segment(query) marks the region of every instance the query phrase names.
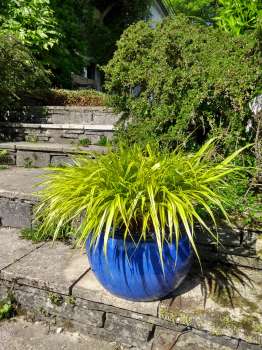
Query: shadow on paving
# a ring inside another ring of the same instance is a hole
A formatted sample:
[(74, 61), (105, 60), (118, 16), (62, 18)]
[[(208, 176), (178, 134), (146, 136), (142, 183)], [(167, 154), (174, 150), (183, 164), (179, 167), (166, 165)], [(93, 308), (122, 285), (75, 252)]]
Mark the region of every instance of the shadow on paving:
[(214, 298), (219, 303), (224, 303), (228, 304), (234, 309), (234, 300), (235, 296), (241, 297), (241, 291), (239, 290), (239, 286), (251, 288), (255, 286), (248, 273), (244, 271), (241, 267), (235, 264), (232, 264), (225, 259), (223, 263), (220, 261), (209, 262), (209, 263), (202, 261), (200, 266), (199, 262), (194, 262), (188, 276), (178, 289), (175, 290), (169, 297), (174, 299), (179, 296), (189, 292), (196, 287), (200, 286), (204, 302), (204, 306), (206, 306), (207, 298), (210, 297)]
[(223, 255), (220, 260), (217, 259), (218, 255), (208, 258), (203, 251), (201, 257), (201, 265), (195, 261), (188, 276), (178, 289), (173, 292), (167, 299), (161, 301), (159, 312), (160, 317), (174, 323), (179, 323), (192, 328), (207, 331), (216, 336), (226, 336), (252, 343), (262, 345), (262, 308), (261, 304), (262, 290), (262, 274), (260, 270), (242, 267), (232, 263)]

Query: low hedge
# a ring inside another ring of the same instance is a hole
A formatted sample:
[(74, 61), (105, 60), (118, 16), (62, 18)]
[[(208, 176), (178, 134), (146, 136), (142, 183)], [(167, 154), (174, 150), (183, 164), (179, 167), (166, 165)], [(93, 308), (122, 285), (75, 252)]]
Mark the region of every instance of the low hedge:
[(61, 106), (102, 106), (106, 105), (107, 97), (105, 94), (97, 91), (88, 89), (75, 90), (53, 89), (48, 90), (40, 90), (36, 91), (31, 95), (25, 98), (27, 105), (41, 105), (46, 106), (44, 105)]

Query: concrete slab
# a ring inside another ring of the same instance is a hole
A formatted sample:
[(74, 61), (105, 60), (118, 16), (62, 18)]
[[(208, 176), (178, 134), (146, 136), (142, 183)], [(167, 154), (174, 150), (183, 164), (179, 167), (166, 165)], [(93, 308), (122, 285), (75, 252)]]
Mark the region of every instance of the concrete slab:
[(50, 327), (50, 325), (44, 322), (28, 322), (24, 317), (17, 317), (9, 321), (2, 322), (0, 325), (0, 350), (16, 350), (20, 349), (29, 350), (101, 350), (109, 350), (124, 349), (124, 347), (118, 347), (118, 344), (113, 342), (109, 342), (86, 335), (81, 335), (77, 332), (70, 332), (61, 327)]
[(16, 148), (16, 143), (12, 142), (2, 142), (4, 143), (0, 143), (0, 147), (1, 151), (2, 149), (15, 150)]
[(115, 129), (116, 128), (112, 125), (83, 125), (84, 130), (88, 130), (105, 131), (114, 131)]
[[(158, 312), (159, 301), (155, 302), (134, 302), (125, 300), (117, 297), (107, 292), (96, 278), (93, 272), (90, 270), (83, 278), (76, 283), (72, 290), (72, 295), (76, 297), (82, 298), (86, 300), (100, 303), (128, 310), (134, 312), (153, 316), (157, 316)], [(85, 264), (86, 257), (82, 257), (82, 264)]]
[(59, 242), (54, 243), (49, 242), (17, 262), (2, 270), (2, 278), (9, 281), (15, 281), (20, 284), (24, 284), (30, 286), (54, 292), (60, 293), (65, 295), (69, 295), (71, 286), (87, 271), (88, 267), (87, 258), (84, 264), (82, 258), (83, 252), (71, 248)]
[(26, 142), (12, 142), (8, 143), (0, 143), (0, 149), (2, 149), (24, 151), (46, 152), (51, 153), (67, 153), (71, 154), (85, 152), (89, 152), (106, 153), (108, 147), (102, 146), (92, 145), (84, 147), (84, 146), (73, 145), (56, 143)]
[(25, 123), (0, 123), (0, 127), (16, 128), (35, 129), (48, 129), (69, 130), (91, 130), (108, 131), (112, 131), (115, 129), (113, 125), (109, 124), (83, 124), (65, 123), (47, 124)]
[[(44, 172), (43, 170), (39, 169), (20, 168), (14, 167), (9, 167), (11, 168), (0, 170), (0, 191), (12, 193), (17, 192), (17, 193), (30, 195), (37, 190), (37, 184), (41, 181), (40, 177)], [(1, 192), (0, 195), (1, 197)]]
[(234, 339), (227, 337), (216, 337), (211, 335), (204, 332), (199, 332), (201, 336), (195, 331), (191, 331), (185, 330), (183, 332), (179, 332), (171, 331), (167, 329), (156, 327), (154, 338), (155, 338), (152, 350), (162, 350), (166, 349), (170, 350), (172, 349), (177, 350), (238, 350), (239, 341), (238, 339)]
[[(0, 231), (1, 253), (0, 254), (0, 271), (14, 263), (25, 256), (39, 248), (43, 244), (34, 244), (26, 240), (19, 238), (19, 230), (13, 229), (1, 228)], [(0, 276), (1, 278), (1, 271)]]
[(107, 153), (108, 148), (103, 146), (92, 145), (84, 147), (82, 146), (72, 146), (64, 144), (63, 147), (63, 152), (66, 153), (76, 154), (93, 152), (96, 153), (102, 154)]
[(55, 144), (47, 143), (41, 143), (37, 142), (33, 143), (27, 142), (16, 142), (16, 149), (19, 150), (38, 151), (57, 152), (63, 152), (63, 145), (54, 143)]
[(173, 298), (162, 301), (159, 308), (159, 317), (171, 321), (175, 323), (179, 323), (203, 330), (207, 330), (213, 334), (233, 337), (244, 340), (251, 343), (257, 343), (262, 345), (262, 306), (261, 302), (262, 292), (262, 275), (260, 271), (233, 266), (221, 265), (209, 269), (203, 266), (204, 274), (194, 271), (185, 282), (175, 293)]

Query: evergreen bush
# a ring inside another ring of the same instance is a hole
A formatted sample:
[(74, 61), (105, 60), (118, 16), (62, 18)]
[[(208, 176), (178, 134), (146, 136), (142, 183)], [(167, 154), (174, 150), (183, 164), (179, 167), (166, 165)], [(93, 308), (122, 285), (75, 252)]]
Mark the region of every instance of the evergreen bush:
[(112, 95), (111, 104), (120, 110), (124, 111), (129, 120), (122, 123), (119, 128), (118, 137), (126, 139), (130, 143), (135, 143), (145, 144), (149, 142), (156, 142), (160, 146), (172, 149), (179, 143), (185, 143), (191, 134), (189, 146), (194, 149), (211, 137), (221, 135), (225, 143), (224, 151), (235, 148), (252, 140), (254, 136), (254, 130), (246, 127), (252, 118), (248, 105), (253, 96), (257, 94), (261, 87), (259, 57), (259, 50), (255, 49), (255, 35), (245, 34), (238, 37), (215, 28), (193, 22), (189, 19), (183, 16), (165, 20), (154, 29), (147, 23), (141, 21), (127, 29), (118, 43), (118, 48), (113, 58), (104, 69), (106, 76), (106, 88), (108, 93)]

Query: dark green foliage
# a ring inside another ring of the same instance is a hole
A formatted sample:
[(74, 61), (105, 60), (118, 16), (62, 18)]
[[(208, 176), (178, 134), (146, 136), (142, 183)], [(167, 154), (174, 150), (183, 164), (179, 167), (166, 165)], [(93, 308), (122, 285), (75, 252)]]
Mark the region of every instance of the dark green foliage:
[(247, 134), (245, 129), (251, 114), (248, 107), (248, 103), (261, 86), (260, 75), (260, 70), (254, 48), (254, 40), (253, 36), (244, 35), (240, 37), (234, 37), (229, 34), (210, 27), (191, 23), (189, 19), (181, 17), (164, 21), (154, 30), (146, 23), (140, 22), (126, 30), (118, 44), (118, 48), (113, 58), (105, 68), (107, 90), (112, 96), (111, 102), (117, 109), (125, 111), (127, 115), (132, 117), (127, 128), (121, 127), (118, 136), (123, 138), (130, 143), (136, 142), (142, 144), (149, 142), (155, 142), (163, 147), (173, 148), (179, 143), (184, 143), (192, 132), (189, 146), (193, 149), (210, 137), (220, 135), (224, 141), (226, 148), (233, 148), (248, 141), (253, 140), (254, 135), (251, 129)]
[(252, 184), (251, 174), (249, 175), (242, 173), (244, 174), (233, 175), (229, 176), (227, 180), (227, 185), (224, 190), (224, 198), (226, 199), (225, 204), (225, 209), (230, 213), (233, 222), (234, 220), (238, 226), (244, 226), (255, 227), (260, 228), (262, 224), (262, 193), (254, 186)]
[(77, 73), (82, 73), (83, 67), (92, 64), (105, 64), (112, 56), (115, 49), (115, 44), (124, 30), (130, 24), (145, 17), (148, 12), (151, 0), (142, 1), (138, 0), (124, 1), (126, 0), (117, 1), (93, 0), (89, 1), (83, 0), (64, 0), (61, 7), (61, 0), (51, 0), (50, 3), (55, 15), (58, 25), (58, 30), (61, 34), (62, 38), (59, 43), (48, 53), (43, 57), (44, 62), (50, 66), (55, 75), (54, 83), (59, 86), (71, 87), (71, 72)]
[(71, 73), (82, 73), (83, 68), (91, 64), (105, 64), (114, 52), (116, 42), (124, 30), (130, 24), (147, 16), (152, 0), (141, 1), (137, 0), (128, 1), (124, 0), (118, 1), (92, 0), (88, 1), (84, 0), (35, 0), (1, 0), (0, 5), (0, 31), (14, 36), (24, 44), (46, 68), (50, 69), (53, 73), (52, 79), (55, 86), (71, 87)]
[(33, 90), (40, 87), (47, 87), (49, 83), (46, 73), (42, 67), (33, 57), (28, 49), (26, 49), (22, 43), (12, 36), (3, 34), (0, 34), (0, 112), (5, 112), (11, 105), (13, 109), (22, 103), (22, 98), (26, 95), (32, 93)]

